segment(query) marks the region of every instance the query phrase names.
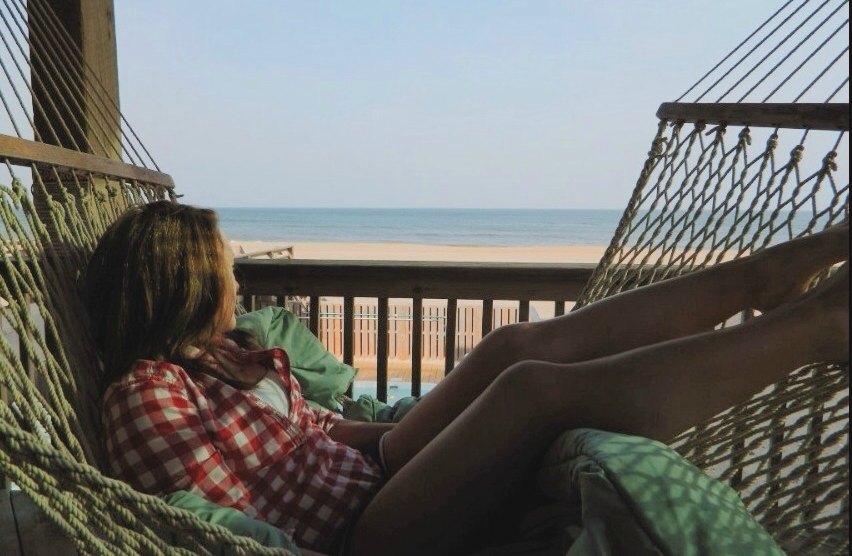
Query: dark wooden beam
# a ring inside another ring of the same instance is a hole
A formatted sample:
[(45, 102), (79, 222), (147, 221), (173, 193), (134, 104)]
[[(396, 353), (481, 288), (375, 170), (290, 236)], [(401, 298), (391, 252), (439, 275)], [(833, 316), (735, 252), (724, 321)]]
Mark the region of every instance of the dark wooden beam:
[(258, 260), (238, 259), (235, 264), (242, 292), (256, 294), (280, 292), (290, 295), (315, 295), (351, 297), (382, 297), (455, 299), (569, 300), (576, 299), (595, 268), (596, 264), (476, 263), (432, 262), (352, 261), (279, 260)]
[(90, 173), (97, 176), (128, 179), (170, 188), (175, 187), (172, 178), (167, 174), (128, 164), (108, 158), (96, 156), (46, 144), (4, 135), (0, 135), (0, 160), (8, 159), (10, 163), (26, 166), (33, 164), (41, 164)]
[(807, 103), (789, 104), (767, 103), (662, 103), (656, 114), (658, 118), (672, 121), (701, 122), (711, 125), (746, 125), (756, 127), (826, 130), (834, 131), (849, 130), (849, 103)]

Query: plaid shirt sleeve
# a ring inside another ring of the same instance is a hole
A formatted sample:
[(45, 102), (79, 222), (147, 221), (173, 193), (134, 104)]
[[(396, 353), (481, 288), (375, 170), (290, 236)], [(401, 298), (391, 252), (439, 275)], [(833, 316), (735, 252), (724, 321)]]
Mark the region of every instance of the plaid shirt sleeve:
[(343, 418), (340, 414), (324, 409), (319, 409), (309, 408), (312, 414), (313, 422), (321, 428), (327, 433)]
[(211, 502), (243, 510), (249, 509), (249, 497), (245, 486), (228, 468), (223, 462), (222, 456), (213, 445), (200, 417), (198, 408), (183, 385), (173, 382), (159, 381), (153, 378), (123, 384), (106, 397), (104, 416), (108, 458), (116, 475), (141, 490), (153, 494), (165, 494), (180, 490), (187, 490), (199, 494)]
[(343, 418), (341, 414), (322, 408), (315, 409), (308, 406), (301, 394), (301, 388), (297, 380), (290, 381), (288, 377), (292, 376), (289, 357), (284, 349), (277, 348), (270, 351), (274, 355), (273, 360), (275, 368), (282, 375), (282, 379), (291, 384), (292, 392), (292, 397), (299, 402), (309, 414), (310, 420), (327, 433)]

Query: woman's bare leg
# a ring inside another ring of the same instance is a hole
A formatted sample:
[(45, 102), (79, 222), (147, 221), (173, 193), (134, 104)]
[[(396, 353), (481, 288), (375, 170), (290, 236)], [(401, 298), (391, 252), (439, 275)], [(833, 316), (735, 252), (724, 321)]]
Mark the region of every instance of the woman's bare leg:
[[(498, 512), (509, 486), (531, 473), (530, 464), (561, 430), (579, 427), (594, 427), (664, 440), (753, 395), (797, 368), (815, 361), (848, 361), (848, 279), (848, 265), (832, 280), (798, 302), (786, 305), (736, 327), (702, 333), (580, 363), (564, 364), (536, 361), (518, 363), (499, 376), (465, 411), (390, 479), (365, 510), (355, 528), (352, 548), (355, 555), (451, 554), (464, 544), (466, 532), (479, 531), (489, 513)], [(389, 432), (386, 441), (390, 449), (399, 439), (400, 428)]]
[(771, 308), (800, 295), (815, 274), (830, 264), (848, 258), (848, 223), (820, 233), (772, 247), (750, 257), (720, 264), (701, 271), (609, 297), (564, 316), (536, 323), (525, 323), (503, 327), (486, 336), (429, 395), (423, 398), (398, 426), (407, 442), (398, 442), (386, 455), (391, 469), (399, 468), (415, 454), (462, 411), (505, 369), (522, 360), (537, 360), (564, 363), (587, 360), (705, 331), (739, 311), (749, 308)]

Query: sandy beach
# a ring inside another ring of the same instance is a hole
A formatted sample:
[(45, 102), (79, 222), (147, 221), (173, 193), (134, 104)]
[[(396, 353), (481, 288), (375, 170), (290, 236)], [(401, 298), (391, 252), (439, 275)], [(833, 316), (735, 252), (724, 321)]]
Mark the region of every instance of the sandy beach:
[(231, 240), (232, 247), (238, 256), (242, 253), (253, 253), (293, 246), (293, 258), (313, 260), (378, 260), (413, 261), (490, 262), (569, 263), (598, 263), (607, 246), (516, 246), (440, 245), (397, 243), (293, 243), (280, 242), (276, 243), (245, 240)]

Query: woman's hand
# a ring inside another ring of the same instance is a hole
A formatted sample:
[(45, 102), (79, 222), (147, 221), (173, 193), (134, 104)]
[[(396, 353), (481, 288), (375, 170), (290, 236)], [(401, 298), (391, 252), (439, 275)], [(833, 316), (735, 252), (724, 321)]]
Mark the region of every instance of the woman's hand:
[(338, 420), (329, 431), (329, 436), (334, 440), (350, 446), (368, 454), (374, 455), (377, 453), (378, 441), (383, 434), (394, 427), (394, 423), (377, 423), (346, 420)]

